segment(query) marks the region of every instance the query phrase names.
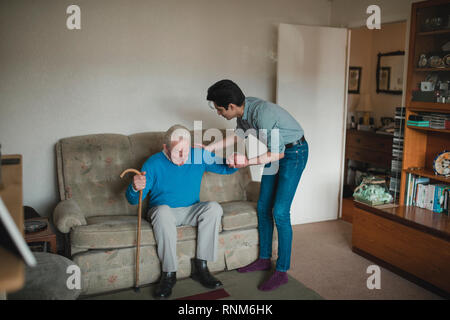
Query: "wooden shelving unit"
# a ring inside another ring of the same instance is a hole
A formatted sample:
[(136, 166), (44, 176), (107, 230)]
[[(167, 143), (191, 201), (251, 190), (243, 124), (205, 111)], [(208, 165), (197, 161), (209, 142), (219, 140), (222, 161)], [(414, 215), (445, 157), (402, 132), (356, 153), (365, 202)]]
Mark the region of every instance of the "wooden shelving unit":
[[(406, 106), (406, 119), (411, 115), (421, 111), (428, 112), (450, 113), (450, 103), (444, 103), (413, 101), (412, 92), (421, 81), (425, 80), (426, 72), (443, 72), (448, 73), (450, 68), (417, 68), (419, 56), (424, 53), (437, 52), (442, 51), (441, 46), (446, 42), (450, 40), (450, 29), (437, 30), (431, 31), (423, 31), (424, 23), (426, 19), (441, 15), (445, 12), (450, 13), (450, 1), (446, 0), (437, 0), (415, 3), (412, 6), (411, 27), (410, 38), (407, 83), (406, 96), (405, 104)], [(400, 205), (405, 204), (405, 197), (406, 179), (408, 172), (421, 176), (427, 177), (440, 182), (449, 183), (450, 179), (435, 175), (433, 171), (433, 162), (438, 153), (445, 150), (450, 150), (450, 130), (438, 129), (410, 126), (406, 126), (405, 133), (402, 176), (401, 181)]]
[(424, 168), (425, 169), (419, 168), (421, 169), (412, 168), (404, 169), (404, 170), (406, 173), (410, 173), (415, 175), (425, 177), (438, 181), (448, 184), (450, 184), (450, 178), (449, 178), (442, 176), (437, 175), (431, 170)]
[[(408, 173), (432, 179), (432, 183), (450, 184), (450, 178), (436, 175), (433, 170), (433, 161), (440, 152), (450, 149), (450, 130), (406, 126), (405, 130), (399, 204), (393, 208), (378, 208), (360, 204), (354, 204), (357, 208), (353, 218), (353, 228), (352, 245), (355, 252), (386, 263), (396, 270), (430, 286), (446, 296), (450, 297), (450, 237), (450, 220), (448, 216), (418, 207), (405, 205), (405, 194)], [(413, 3), (411, 15), (407, 84), (405, 95), (406, 119), (420, 112), (450, 113), (450, 103), (441, 103), (413, 101), (412, 90), (417, 90), (418, 84), (426, 79), (427, 73), (437, 72), (447, 79), (450, 74), (450, 68), (417, 68), (420, 54), (427, 54), (441, 51), (441, 46), (450, 40), (450, 29), (430, 31), (423, 31), (424, 21), (428, 18), (450, 15), (450, 0), (434, 0)]]

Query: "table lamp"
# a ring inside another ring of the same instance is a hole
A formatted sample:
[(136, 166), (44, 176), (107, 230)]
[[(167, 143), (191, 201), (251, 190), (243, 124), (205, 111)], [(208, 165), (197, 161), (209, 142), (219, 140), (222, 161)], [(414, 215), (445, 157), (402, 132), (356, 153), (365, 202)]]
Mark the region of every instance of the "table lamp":
[(365, 125), (369, 125), (369, 122), (370, 114), (372, 111), (371, 95), (366, 93), (365, 94), (361, 94), (360, 98), (359, 103), (356, 109), (357, 112), (362, 112), (363, 114), (363, 124)]

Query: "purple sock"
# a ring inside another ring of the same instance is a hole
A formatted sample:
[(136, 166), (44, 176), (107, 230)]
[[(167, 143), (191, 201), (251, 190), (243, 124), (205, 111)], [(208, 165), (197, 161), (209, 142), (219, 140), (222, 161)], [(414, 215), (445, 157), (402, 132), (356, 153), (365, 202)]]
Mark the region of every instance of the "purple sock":
[(244, 267), (237, 269), (238, 272), (243, 273), (250, 272), (254, 271), (267, 270), (271, 268), (271, 263), (270, 259), (259, 259)]
[(288, 277), (286, 272), (275, 271), (275, 272), (271, 277), (271, 278), (259, 286), (258, 289), (264, 291), (268, 291), (273, 290), (284, 284), (288, 282)]

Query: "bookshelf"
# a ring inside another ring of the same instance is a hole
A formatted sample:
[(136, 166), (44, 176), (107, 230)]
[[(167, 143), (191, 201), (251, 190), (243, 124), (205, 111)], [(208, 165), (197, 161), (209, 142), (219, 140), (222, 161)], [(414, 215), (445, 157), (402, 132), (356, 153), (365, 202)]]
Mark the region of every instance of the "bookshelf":
[[(425, 81), (427, 74), (438, 73), (441, 79), (450, 79), (450, 67), (438, 68), (427, 67), (423, 68), (418, 68), (419, 57), (423, 54), (429, 56), (442, 52), (442, 46), (450, 40), (450, 28), (440, 28), (440, 30), (426, 30), (426, 20), (440, 15), (445, 12), (444, 16), (450, 14), (450, 1), (444, 0), (418, 2), (412, 5), (409, 51), (406, 96), (405, 104), (406, 108), (406, 120), (411, 115), (416, 115), (420, 112), (434, 112), (450, 114), (450, 103), (427, 102), (415, 101), (412, 92), (417, 89), (421, 81)], [(429, 128), (430, 127), (417, 127), (408, 125), (405, 129), (404, 149), (399, 204), (404, 205), (405, 199), (408, 173), (418, 176), (430, 178), (431, 182), (450, 184), (450, 178), (435, 175), (433, 169), (433, 162), (437, 154), (445, 150), (450, 150), (450, 130)], [(431, 210), (429, 214), (434, 214)]]
[[(401, 172), (399, 203), (388, 207), (373, 207), (359, 203), (355, 203), (356, 210), (353, 217), (352, 250), (357, 253), (377, 262), (415, 282), (450, 298), (450, 221), (447, 215), (427, 209), (406, 204), (408, 174), (429, 178), (431, 184), (450, 184), (450, 178), (436, 175), (433, 169), (433, 162), (437, 155), (445, 150), (450, 151), (450, 130), (406, 125), (404, 133), (403, 156)], [(450, 13), (450, 0), (435, 0), (413, 3), (411, 12), (410, 35), (405, 98), (406, 120), (412, 115), (418, 115), (422, 112), (450, 114), (450, 103), (440, 103), (431, 95), (424, 97), (420, 91), (420, 84), (431, 74), (437, 75), (441, 81), (450, 81), (450, 66), (435, 68), (428, 65), (419, 68), (419, 57), (425, 53), (428, 57), (439, 54), (444, 43), (450, 42), (450, 28), (442, 28), (438, 30), (424, 30), (425, 21), (436, 16), (448, 17)], [(445, 18), (445, 26), (449, 22)]]

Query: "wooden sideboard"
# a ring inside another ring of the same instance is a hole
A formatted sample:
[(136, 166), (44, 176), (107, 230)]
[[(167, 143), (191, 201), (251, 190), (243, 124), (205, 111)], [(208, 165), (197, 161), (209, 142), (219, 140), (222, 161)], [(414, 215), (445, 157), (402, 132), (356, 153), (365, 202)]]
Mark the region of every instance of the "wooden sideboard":
[[(390, 168), (392, 159), (392, 151), (393, 135), (378, 134), (373, 132), (365, 131), (360, 131), (353, 129), (348, 129), (346, 135), (345, 163), (344, 172), (344, 177), (347, 178), (348, 166), (349, 160), (353, 160), (367, 163), (380, 168)], [(354, 211), (353, 198), (344, 198), (342, 205), (342, 219), (349, 222), (352, 222), (353, 212)]]
[(355, 201), (355, 210), (353, 218), (352, 235), (352, 250), (386, 268), (401, 275), (406, 278), (438, 293), (445, 297), (450, 298), (450, 220), (447, 216), (438, 213), (430, 214), (429, 210), (413, 207), (401, 206), (395, 206), (391, 208), (373, 207)]
[(373, 132), (353, 130), (347, 130), (346, 141), (346, 148), (345, 155), (346, 161), (350, 160), (354, 160), (368, 163), (381, 168), (390, 168), (392, 157), (392, 149), (393, 135), (377, 134)]

